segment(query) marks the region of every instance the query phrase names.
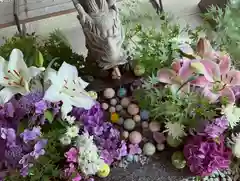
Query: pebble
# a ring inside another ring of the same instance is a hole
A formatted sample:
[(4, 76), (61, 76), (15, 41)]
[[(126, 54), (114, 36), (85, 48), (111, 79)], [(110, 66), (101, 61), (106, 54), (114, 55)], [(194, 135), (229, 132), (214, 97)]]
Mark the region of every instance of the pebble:
[(163, 151), (165, 149), (165, 145), (163, 144), (157, 144), (157, 150), (159, 151)]
[(106, 103), (102, 103), (101, 105), (102, 109), (107, 110), (109, 107), (110, 106)]
[(104, 91), (104, 96), (106, 99), (110, 99), (114, 97), (115, 96), (115, 92), (114, 89), (110, 88), (106, 88)]
[(119, 125), (122, 125), (124, 122), (124, 120), (121, 116), (116, 123)]
[(128, 131), (123, 131), (122, 133), (122, 137), (125, 139), (126, 139), (130, 136), (129, 135)]
[(139, 80), (136, 80), (132, 83), (130, 87), (131, 91), (137, 90), (137, 89), (141, 88), (142, 84), (142, 80), (141, 79), (137, 79)]
[(128, 113), (131, 115), (135, 115), (139, 113), (139, 107), (135, 104), (130, 104), (127, 109)]
[(140, 115), (135, 115), (133, 118), (134, 121), (138, 123), (139, 121), (140, 123), (141, 119)]
[(123, 109), (122, 105), (116, 105), (116, 111), (118, 112), (122, 110)]
[(143, 129), (147, 129), (149, 124), (147, 124), (149, 123), (145, 121), (143, 122), (142, 123), (142, 127)]
[(115, 106), (114, 108), (113, 106), (109, 108), (109, 112), (112, 113), (116, 112)]
[(153, 132), (157, 132), (160, 131), (161, 127), (160, 123), (156, 121), (151, 121), (153, 122), (150, 122), (149, 126), (149, 130)]
[(129, 98), (125, 97), (121, 100), (121, 104), (123, 108), (127, 108), (130, 103), (130, 102)]
[(135, 162), (139, 162), (139, 156), (138, 155), (134, 155), (133, 158), (134, 163)]
[(126, 119), (124, 122), (124, 128), (129, 131), (133, 130), (134, 129), (136, 124), (135, 123), (132, 119)]
[(128, 91), (124, 88), (120, 88), (117, 93), (118, 97), (122, 97), (126, 96), (127, 92)]
[(123, 109), (124, 110), (121, 110), (119, 114), (124, 118), (125, 118), (129, 117), (127, 112)]
[(156, 149), (154, 145), (152, 143), (148, 142), (149, 143), (145, 143), (143, 147), (143, 153), (148, 156), (149, 156), (153, 155), (156, 151)]
[(143, 110), (140, 112), (140, 116), (143, 121), (150, 119), (149, 118), (149, 111), (145, 110)]
[(138, 132), (138, 131), (134, 131), (130, 133), (129, 136), (129, 141), (133, 144), (138, 144), (142, 141), (142, 137), (141, 133)]
[(127, 155), (127, 159), (126, 157), (127, 161), (132, 162), (134, 158), (133, 155)]
[(134, 72), (135, 76), (142, 76), (145, 72), (145, 67), (144, 66), (139, 64), (140, 65), (136, 65), (134, 68)]
[(110, 104), (113, 106), (115, 106), (117, 103), (117, 99), (114, 99), (114, 98), (110, 100)]

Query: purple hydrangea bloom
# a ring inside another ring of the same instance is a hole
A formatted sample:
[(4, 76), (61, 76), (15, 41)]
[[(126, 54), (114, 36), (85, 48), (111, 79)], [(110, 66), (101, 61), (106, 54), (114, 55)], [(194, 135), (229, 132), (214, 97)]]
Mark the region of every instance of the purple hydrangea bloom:
[(31, 130), (27, 129), (25, 129), (23, 133), (20, 134), (20, 136), (24, 139), (22, 140), (26, 143), (30, 141), (32, 141), (39, 137), (41, 134), (41, 128), (39, 127), (35, 127)]
[(224, 137), (222, 136), (219, 137), (218, 141), (214, 140), (202, 135), (196, 135), (188, 138), (187, 142), (184, 146), (184, 155), (191, 172), (195, 173), (196, 175), (203, 176), (209, 175), (215, 171), (219, 170), (226, 169), (228, 168), (230, 163), (231, 163), (231, 156), (232, 154), (230, 149), (225, 146), (224, 141)]
[(223, 134), (223, 133), (228, 127), (228, 121), (225, 116), (221, 116), (223, 117), (217, 118), (214, 120), (205, 125), (204, 132), (206, 134), (210, 137), (212, 138), (216, 138)]
[(45, 111), (46, 111), (48, 107), (46, 102), (43, 100), (40, 101), (35, 103), (35, 113), (38, 114), (43, 114), (44, 112)]
[(101, 108), (100, 104), (96, 104), (89, 110), (85, 110), (81, 108), (78, 108), (74, 107), (72, 111), (72, 116), (76, 117), (76, 119), (82, 121), (84, 127), (84, 131), (88, 132), (89, 134), (94, 136), (94, 139), (96, 144), (100, 150), (101, 152), (101, 156), (107, 164), (111, 164), (115, 159), (119, 160), (122, 156), (126, 156), (125, 152), (122, 150), (125, 150), (126, 145), (125, 141), (121, 141), (120, 134), (120, 132), (109, 122), (105, 122), (106, 118), (105, 120), (104, 112)]
[(142, 151), (138, 144), (130, 144), (129, 147), (129, 153), (130, 155), (141, 154), (142, 152)]
[(8, 147), (15, 146), (16, 144), (16, 133), (14, 129), (10, 128), (2, 128), (0, 129), (1, 133), (1, 138), (5, 140), (6, 140), (6, 144)]
[(37, 142), (34, 147), (34, 150), (29, 154), (36, 159), (38, 159), (40, 155), (41, 156), (45, 154), (45, 149), (44, 149), (47, 143), (47, 140), (45, 139), (44, 139), (37, 141)]

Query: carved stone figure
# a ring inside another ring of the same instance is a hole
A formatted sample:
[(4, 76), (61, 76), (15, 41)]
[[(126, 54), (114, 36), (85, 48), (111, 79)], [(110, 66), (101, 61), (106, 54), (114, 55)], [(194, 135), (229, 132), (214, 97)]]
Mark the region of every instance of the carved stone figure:
[(116, 7), (116, 0), (72, 0), (78, 12), (78, 18), (83, 29), (85, 35), (86, 41), (86, 46), (88, 50), (88, 58), (93, 59), (97, 62), (98, 66), (104, 70), (113, 69), (113, 74), (115, 78), (120, 78), (121, 74), (118, 66), (127, 63), (127, 60), (122, 50), (122, 44), (124, 40), (124, 32), (119, 17), (119, 13)]

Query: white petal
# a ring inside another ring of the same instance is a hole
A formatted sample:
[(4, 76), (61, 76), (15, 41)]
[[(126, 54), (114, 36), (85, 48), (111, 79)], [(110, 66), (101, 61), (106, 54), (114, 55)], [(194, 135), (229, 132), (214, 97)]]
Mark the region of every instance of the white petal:
[(23, 53), (18, 49), (13, 49), (10, 55), (8, 66), (8, 71), (9, 69), (12, 73), (13, 72), (17, 71), (17, 73), (21, 72), (21, 75), (24, 76), (24, 79), (29, 80), (29, 74), (27, 66), (23, 58)]
[(78, 76), (78, 81), (81, 85), (84, 90), (85, 88), (90, 84), (86, 82), (79, 77)]
[(9, 101), (15, 94), (19, 93), (19, 89), (18, 88), (10, 87), (7, 87), (3, 88), (0, 92), (0, 104), (3, 104)]
[(4, 58), (0, 56), (0, 85), (5, 86), (9, 85), (8, 84), (8, 81), (5, 79), (3, 78), (6, 77), (6, 70), (8, 65), (7, 64), (7, 60), (6, 62)]
[(68, 113), (72, 110), (73, 107), (72, 106), (68, 101), (64, 101), (62, 107), (61, 105), (61, 109), (62, 117), (66, 117)]
[(58, 76), (60, 77), (64, 80), (70, 80), (68, 81), (75, 80), (78, 76), (78, 72), (76, 67), (69, 64), (65, 62), (63, 62), (63, 63), (59, 69), (58, 72)]
[(76, 97), (69, 99), (71, 100), (71, 104), (79, 108), (83, 108), (88, 110), (92, 108), (92, 106), (96, 104), (96, 103), (91, 97), (83, 95), (78, 96), (80, 97)]
[(45, 70), (45, 68), (43, 67), (38, 68), (34, 66), (30, 66), (32, 67), (29, 67), (29, 71), (30, 77), (34, 77), (41, 73), (41, 72)]
[(51, 85), (46, 91), (44, 95), (43, 99), (51, 102), (57, 102), (61, 101), (61, 97), (59, 91), (54, 85)]

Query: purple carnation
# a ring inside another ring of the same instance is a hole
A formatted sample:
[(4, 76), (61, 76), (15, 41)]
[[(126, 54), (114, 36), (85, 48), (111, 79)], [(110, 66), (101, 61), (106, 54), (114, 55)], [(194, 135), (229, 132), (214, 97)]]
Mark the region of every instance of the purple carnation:
[(115, 159), (119, 160), (122, 156), (126, 156), (125, 149), (126, 145), (125, 141), (121, 141), (119, 129), (118, 131), (110, 122), (106, 122), (105, 120), (104, 112), (101, 108), (100, 104), (96, 104), (89, 110), (85, 110), (81, 108), (73, 108), (72, 115), (73, 116), (77, 118), (75, 119), (82, 121), (84, 127), (84, 131), (88, 132), (89, 134), (94, 136), (94, 139), (96, 144), (101, 151), (101, 155), (104, 160), (107, 164), (111, 164)]
[(188, 165), (191, 171), (197, 175), (202, 176), (210, 175), (213, 172), (219, 170), (228, 168), (230, 163), (231, 163), (231, 154), (232, 156), (231, 150), (224, 145), (224, 137), (220, 136), (218, 140), (210, 139), (205, 136), (199, 135), (195, 135), (197, 136), (190, 136), (187, 142), (184, 146), (184, 155)]
[(228, 122), (225, 116), (221, 116), (223, 117), (217, 118), (209, 123), (210, 124), (206, 124), (204, 129), (204, 133), (208, 135), (208, 136), (212, 138), (216, 138), (223, 134), (223, 133), (228, 127)]
[(20, 135), (23, 139), (25, 143), (30, 142), (28, 141), (33, 141), (41, 135), (41, 130), (40, 132), (41, 128), (39, 127), (35, 127), (31, 130), (27, 129), (25, 129), (23, 133), (20, 134)]

